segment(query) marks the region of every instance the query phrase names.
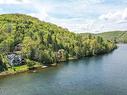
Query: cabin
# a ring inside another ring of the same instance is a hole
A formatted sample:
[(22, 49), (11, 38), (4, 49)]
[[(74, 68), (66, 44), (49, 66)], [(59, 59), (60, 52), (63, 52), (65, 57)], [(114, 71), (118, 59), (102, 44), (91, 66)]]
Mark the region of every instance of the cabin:
[(57, 53), (56, 51), (56, 57), (57, 61), (65, 61), (66, 60), (65, 56), (65, 52), (64, 49), (60, 49), (60, 51), (59, 49)]
[(22, 49), (22, 45), (21, 44), (17, 44), (14, 49), (14, 51), (21, 51)]
[(21, 55), (14, 53), (9, 53), (7, 56), (9, 64), (12, 66), (15, 66), (24, 65), (25, 61), (24, 63), (24, 59)]

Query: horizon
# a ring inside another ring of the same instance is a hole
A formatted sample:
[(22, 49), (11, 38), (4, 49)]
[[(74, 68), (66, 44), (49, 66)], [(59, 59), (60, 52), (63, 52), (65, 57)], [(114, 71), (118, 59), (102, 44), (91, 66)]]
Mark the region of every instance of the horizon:
[[(73, 32), (78, 33), (98, 33), (110, 31), (126, 31), (127, 29), (127, 9), (126, 4), (127, 6), (127, 1), (119, 0), (120, 1), (114, 0), (78, 0), (75, 2), (71, 0), (66, 0), (62, 1), (56, 0), (47, 0), (49, 1), (43, 0), (1, 0), (0, 3), (0, 14), (7, 14), (16, 13), (29, 15), (33, 17), (35, 17), (43, 21), (53, 23), (64, 28), (66, 28)], [(31, 7), (32, 5), (32, 9)]]

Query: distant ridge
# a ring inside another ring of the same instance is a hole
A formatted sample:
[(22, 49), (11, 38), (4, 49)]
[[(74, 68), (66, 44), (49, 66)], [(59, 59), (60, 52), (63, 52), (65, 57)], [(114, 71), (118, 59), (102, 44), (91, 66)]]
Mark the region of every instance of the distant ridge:
[(120, 43), (127, 43), (127, 31), (109, 31), (111, 32), (106, 32), (97, 34), (97, 36), (100, 36), (107, 40), (117, 41), (115, 42)]

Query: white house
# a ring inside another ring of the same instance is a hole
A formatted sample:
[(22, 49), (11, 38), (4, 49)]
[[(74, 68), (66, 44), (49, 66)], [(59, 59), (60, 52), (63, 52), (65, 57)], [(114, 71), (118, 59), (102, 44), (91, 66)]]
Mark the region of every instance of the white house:
[(23, 60), (22, 56), (15, 53), (11, 53), (7, 55), (8, 60), (10, 65), (14, 66), (21, 65), (23, 64)]

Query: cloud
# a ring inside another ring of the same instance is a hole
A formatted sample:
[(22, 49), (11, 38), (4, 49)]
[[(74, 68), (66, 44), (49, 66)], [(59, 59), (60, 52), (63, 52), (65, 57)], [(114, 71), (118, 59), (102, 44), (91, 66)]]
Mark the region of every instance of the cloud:
[(93, 32), (90, 30), (94, 30), (96, 28), (94, 27), (95, 21), (94, 20), (81, 18), (74, 18), (70, 19), (72, 18), (68, 19), (67, 18), (65, 19), (66, 18), (63, 19), (51, 18), (50, 21), (51, 22), (55, 24), (59, 25), (65, 28), (67, 28), (71, 31), (76, 32), (89, 32), (87, 31)]
[(29, 3), (31, 1), (27, 0), (0, 0), (0, 4), (18, 4)]
[(121, 12), (118, 12), (114, 13), (109, 13), (102, 15), (99, 17), (100, 19), (109, 20), (115, 21), (120, 19), (121, 15)]
[[(49, 16), (48, 13), (51, 9), (51, 6), (53, 6), (42, 2), (39, 2), (39, 0), (34, 1), (36, 0), (0, 0), (0, 5), (1, 5), (0, 9), (0, 13), (11, 13), (13, 10), (13, 13), (21, 13), (25, 14), (24, 13), (32, 16), (35, 17), (39, 18), (41, 20), (45, 20), (50, 17), (47, 16)], [(7, 7), (4, 7), (5, 6)]]
[[(125, 2), (123, 3), (122, 4), (123, 0), (81, 0), (76, 0), (74, 3), (74, 0), (66, 0), (62, 1), (58, 0), (0, 0), (0, 13), (12, 13), (10, 12), (17, 13), (24, 13), (38, 18), (41, 20), (53, 23), (59, 25), (72, 31), (79, 32), (94, 32), (111, 30), (120, 29), (127, 29), (127, 27), (125, 27), (127, 22), (127, 10)], [(118, 3), (121, 2), (121, 4)]]
[(106, 14), (101, 15), (99, 18), (101, 20), (110, 21), (118, 23), (122, 23), (125, 22), (123, 23), (127, 22), (127, 8), (123, 9), (122, 11), (120, 10), (119, 10), (115, 12), (110, 12)]
[(47, 21), (52, 18), (49, 14), (52, 10), (53, 12), (54, 6), (52, 4), (48, 3), (40, 2), (42, 3), (33, 1), (32, 3), (31, 3), (33, 7), (36, 11), (37, 12), (33, 13), (29, 14), (29, 15), (39, 18), (40, 20), (44, 20)]
[(122, 18), (123, 20), (127, 20), (127, 8), (125, 8), (124, 12), (123, 10)]

